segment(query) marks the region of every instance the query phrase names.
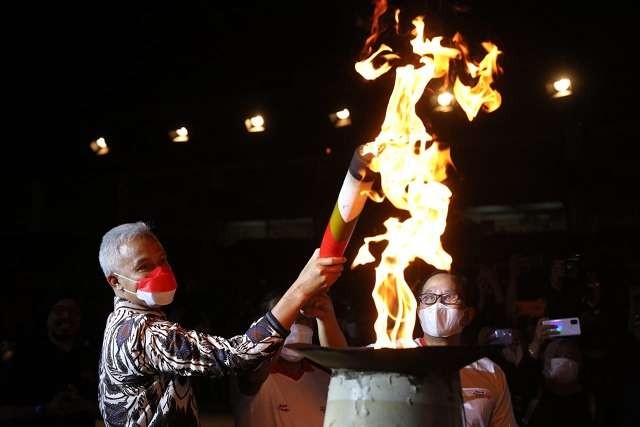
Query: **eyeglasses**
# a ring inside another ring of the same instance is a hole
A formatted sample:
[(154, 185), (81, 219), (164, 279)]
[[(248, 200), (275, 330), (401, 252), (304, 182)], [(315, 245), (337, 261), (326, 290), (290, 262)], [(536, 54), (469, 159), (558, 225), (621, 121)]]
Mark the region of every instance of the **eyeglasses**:
[(420, 295), (418, 297), (419, 302), (425, 305), (432, 305), (436, 303), (440, 299), (441, 303), (445, 305), (463, 305), (463, 299), (461, 295), (456, 293), (437, 294), (428, 292)]

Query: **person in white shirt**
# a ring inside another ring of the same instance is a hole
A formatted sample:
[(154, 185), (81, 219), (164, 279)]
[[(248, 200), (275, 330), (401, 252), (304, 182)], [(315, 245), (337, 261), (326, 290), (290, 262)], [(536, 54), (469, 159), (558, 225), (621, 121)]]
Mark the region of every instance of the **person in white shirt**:
[[(291, 334), (286, 338), (283, 348), (273, 361), (250, 374), (240, 375), (232, 380), (232, 395), (235, 423), (236, 427), (322, 427), (330, 377), (329, 373), (303, 358), (301, 354), (286, 347), (287, 344), (299, 343), (312, 344), (315, 323), (317, 325), (320, 344), (324, 346), (343, 347), (347, 345), (344, 335), (338, 325), (330, 297), (326, 294), (321, 294), (301, 310), (300, 314), (291, 327)], [(278, 299), (273, 299), (270, 303), (275, 303)]]
[[(470, 323), (475, 313), (470, 292), (466, 292), (463, 281), (453, 274), (440, 272), (428, 278), (421, 288), (417, 298), (419, 303), (418, 316), (423, 333), (423, 337), (417, 339), (416, 343), (421, 346), (461, 345), (461, 333), (466, 325)], [(488, 358), (482, 358), (459, 370), (464, 406), (466, 427), (504, 427), (517, 426), (513, 412), (507, 382), (502, 369)]]

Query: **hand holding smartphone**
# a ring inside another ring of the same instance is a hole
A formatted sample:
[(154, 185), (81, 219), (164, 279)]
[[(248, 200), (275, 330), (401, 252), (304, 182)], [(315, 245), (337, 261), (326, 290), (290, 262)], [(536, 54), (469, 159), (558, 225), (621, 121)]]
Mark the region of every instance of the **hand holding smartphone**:
[(571, 318), (567, 318), (546, 320), (541, 323), (544, 325), (548, 325), (555, 326), (555, 334), (553, 334), (552, 338), (556, 337), (565, 336), (576, 336), (581, 335), (581, 331), (579, 319), (576, 316)]

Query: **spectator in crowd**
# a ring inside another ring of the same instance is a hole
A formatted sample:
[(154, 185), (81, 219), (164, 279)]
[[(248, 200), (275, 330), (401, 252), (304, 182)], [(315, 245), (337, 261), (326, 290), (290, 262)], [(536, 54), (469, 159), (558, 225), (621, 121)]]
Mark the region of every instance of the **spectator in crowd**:
[(584, 284), (584, 273), (582, 256), (578, 254), (562, 259), (556, 259), (552, 261), (550, 273), (550, 287), (547, 289), (545, 298), (547, 302), (546, 314), (552, 318), (574, 317), (579, 313)]
[(509, 331), (504, 340), (496, 337), (496, 329), (491, 327), (485, 327), (480, 332), (478, 340), (479, 345), (502, 345), (502, 350), (491, 357), (504, 371), (511, 395), (511, 401), (516, 419), (519, 423), (525, 415), (527, 405), (536, 394), (536, 388), (531, 384), (537, 384), (539, 373), (539, 364), (537, 360), (532, 358), (527, 349), (527, 341), (520, 328), (514, 328), (498, 329), (498, 331)]
[[(97, 356), (87, 341), (80, 338), (81, 314), (79, 303), (75, 299), (65, 297), (54, 302), (49, 311), (46, 322), (46, 337), (43, 341), (37, 338), (32, 342), (17, 348), (9, 369), (3, 370), (0, 386), (3, 404), (0, 408), (0, 419), (3, 425), (28, 426), (94, 426), (97, 415), (97, 406), (95, 402), (95, 369), (97, 365)], [(31, 377), (36, 381), (28, 381)]]
[(529, 403), (523, 424), (530, 427), (545, 426), (554, 427), (589, 426), (593, 425), (593, 398), (582, 386), (580, 380), (580, 372), (582, 364), (582, 355), (576, 341), (562, 338), (555, 338), (545, 347), (543, 359), (543, 382), (537, 396)]

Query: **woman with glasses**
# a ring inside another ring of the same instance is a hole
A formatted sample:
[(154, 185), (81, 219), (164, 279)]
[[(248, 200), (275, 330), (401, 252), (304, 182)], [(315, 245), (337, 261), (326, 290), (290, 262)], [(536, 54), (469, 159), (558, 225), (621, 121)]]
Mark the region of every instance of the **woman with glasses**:
[[(440, 272), (429, 277), (418, 292), (418, 318), (424, 335), (415, 341), (420, 346), (434, 346), (461, 345), (461, 332), (473, 319), (475, 312), (470, 292), (465, 287), (465, 283), (456, 276), (445, 272)], [(504, 373), (499, 366), (486, 357), (460, 369), (460, 381), (463, 395), (466, 426), (475, 427), (516, 426), (508, 387)]]

